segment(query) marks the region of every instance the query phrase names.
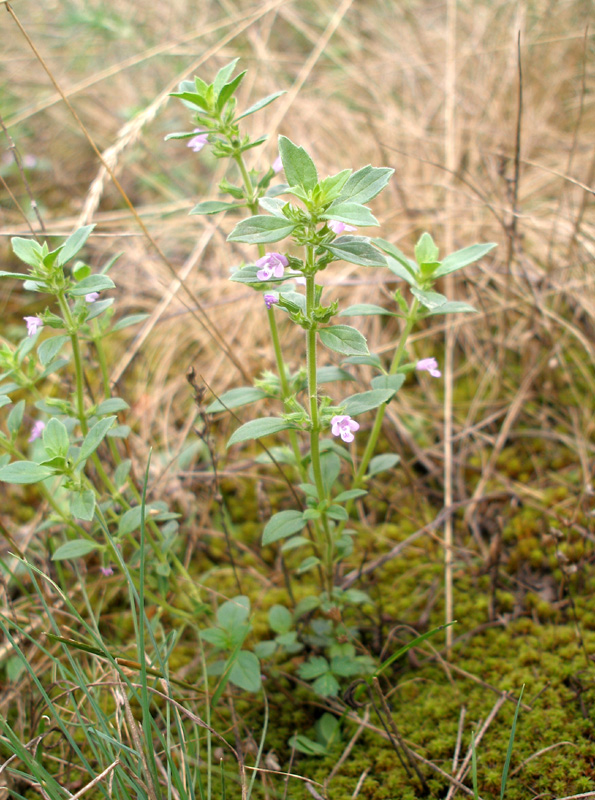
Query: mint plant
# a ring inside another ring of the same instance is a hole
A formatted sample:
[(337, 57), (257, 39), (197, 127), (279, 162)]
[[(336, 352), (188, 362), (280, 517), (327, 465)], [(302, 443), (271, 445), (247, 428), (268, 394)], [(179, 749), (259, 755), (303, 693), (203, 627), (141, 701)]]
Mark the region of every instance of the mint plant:
[[(256, 246), (258, 257), (232, 272), (231, 280), (252, 287), (262, 297), (276, 359), (277, 374), (265, 373), (250, 386), (229, 390), (207, 408), (210, 413), (246, 406), (266, 398), (279, 401), (279, 414), (258, 417), (243, 424), (229, 438), (228, 447), (280, 434), (287, 436), (290, 451), (275, 449), (275, 457), (293, 467), (302, 496), (302, 506), (276, 512), (263, 527), (262, 546), (280, 543), (283, 552), (302, 555), (294, 570), (299, 576), (314, 570), (318, 576), (318, 592), (302, 601), (292, 613), (294, 622), (318, 609), (331, 619), (314, 619), (302, 638), (314, 637), (329, 657), (313, 655), (299, 670), (321, 694), (335, 695), (340, 687), (334, 675), (354, 675), (369, 668), (356, 653), (342, 617), (346, 607), (366, 601), (364, 592), (340, 589), (340, 565), (352, 552), (355, 531), (348, 526), (355, 499), (366, 496), (369, 477), (396, 464), (395, 454), (374, 455), (386, 410), (412, 370), (425, 370), (436, 379), (441, 375), (435, 356), (410, 361), (407, 345), (412, 329), (423, 319), (441, 314), (472, 313), (475, 309), (466, 303), (450, 300), (434, 288), (437, 280), (484, 257), (495, 244), (477, 244), (442, 258), (429, 232), (420, 237), (411, 260), (389, 241), (360, 234), (359, 229), (380, 225), (367, 205), (386, 187), (394, 171), (390, 168), (366, 166), (322, 178), (308, 152), (285, 136), (278, 137), (279, 159), (262, 173), (246, 168), (244, 153), (266, 141), (265, 135), (253, 140), (240, 132), (240, 121), (277, 99), (277, 92), (238, 114), (235, 94), (246, 72), (232, 78), (237, 60), (220, 70), (211, 85), (198, 78), (182, 83), (176, 95), (192, 110), (196, 126), (191, 132), (172, 134), (166, 138), (189, 139), (188, 145), (195, 153), (210, 145), (216, 158), (229, 158), (235, 165), (236, 184), (225, 178), (218, 187), (232, 202), (209, 200), (198, 203), (191, 214), (247, 211), (250, 215), (236, 223), (227, 241)], [(341, 309), (338, 301), (327, 302), (317, 275), (341, 259), (364, 269), (386, 269), (394, 280), (404, 283), (407, 291), (394, 290), (392, 307), (360, 304)], [(393, 316), (401, 320), (401, 334), (389, 364), (369, 349), (365, 337), (354, 327), (334, 321), (336, 317)], [(291, 374), (280, 349), (277, 315), (284, 313), (304, 341), (305, 365)], [(375, 373), (368, 390), (354, 394), (344, 393), (339, 402), (321, 391), (321, 384), (353, 380), (343, 365), (368, 364)], [(320, 364), (320, 353), (329, 350), (340, 355), (342, 366)], [(275, 650), (292, 628), (276, 621)], [(376, 411), (373, 425), (364, 433), (365, 422), (355, 418)], [(273, 184), (276, 173), (283, 171), (286, 183)]]
[[(15, 347), (5, 340), (0, 347), (0, 407), (11, 408), (0, 431), (0, 481), (15, 484), (37, 484), (39, 493), (52, 510), (39, 529), (59, 530), (66, 538), (53, 551), (53, 560), (77, 559), (96, 551), (101, 556), (103, 574), (111, 574), (120, 556), (113, 548), (123, 549), (131, 565), (138, 564), (140, 547), (134, 535), (141, 525), (141, 496), (131, 473), (131, 460), (123, 457), (118, 442), (126, 438), (131, 430), (117, 416), (128, 408), (127, 401), (111, 394), (105, 344), (110, 335), (144, 319), (146, 315), (136, 314), (114, 321), (114, 298), (104, 296), (116, 286), (108, 274), (116, 259), (109, 261), (97, 274), (78, 257), (94, 227), (90, 225), (76, 231), (54, 250), (31, 239), (12, 238), (13, 253), (28, 267), (26, 272), (0, 272), (0, 278), (20, 280), (25, 291), (48, 297), (49, 303), (41, 314), (23, 317), (27, 333)], [(170, 574), (183, 575), (194, 586), (173, 547), (178, 529), (177, 515), (162, 501), (148, 504), (147, 539), (153, 550), (155, 566), (151, 589), (165, 593)], [(87, 350), (95, 356), (99, 373), (97, 381), (84, 362)], [(197, 591), (191, 588), (197, 608), (203, 607)], [(12, 400), (16, 392), (22, 399)]]

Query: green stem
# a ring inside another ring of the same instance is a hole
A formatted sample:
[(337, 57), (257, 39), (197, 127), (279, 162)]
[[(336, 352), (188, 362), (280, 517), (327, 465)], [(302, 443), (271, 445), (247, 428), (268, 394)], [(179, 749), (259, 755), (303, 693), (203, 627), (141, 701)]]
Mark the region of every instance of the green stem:
[[(384, 417), (388, 403), (383, 403), (377, 410), (376, 417), (357, 471), (352, 484), (353, 489), (361, 488), (368, 465), (374, 453), (381, 430)], [(401, 363), (405, 350), (407, 340), (417, 320), (417, 312), (419, 301), (414, 299), (408, 314), (407, 319), (389, 369), (388, 375), (394, 375)], [(350, 513), (355, 502), (351, 499), (346, 506), (346, 512)], [(339, 530), (343, 529), (345, 523), (342, 523)]]
[[(279, 377), (282, 399), (285, 406), (290, 395), (290, 390), (284, 358), (281, 350), (277, 322), (274, 310), (269, 309), (267, 314)], [(252, 216), (258, 214), (258, 200), (253, 197), (253, 189), (250, 177), (241, 154), (237, 154), (234, 159), (241, 173), (246, 193), (246, 199)], [(303, 480), (305, 477), (305, 470), (302, 463), (297, 435), (294, 430), (288, 430), (288, 436), (298, 470)], [(258, 244), (259, 257), (263, 257), (266, 251), (264, 244)]]
[[(320, 457), (320, 427), (317, 380), (317, 329), (313, 319), (313, 314), (315, 303), (315, 274), (308, 274), (306, 280), (306, 315), (313, 325), (306, 333), (308, 390), (311, 423), (310, 432), (310, 450), (312, 470), (319, 500), (323, 502), (327, 499), (323, 481)], [(322, 524), (325, 548), (319, 541), (319, 552), (324, 553), (323, 570), (329, 600), (331, 600), (333, 585), (333, 567), (334, 557), (333, 539), (326, 514), (322, 512)], [(312, 247), (307, 247), (306, 266), (313, 266), (314, 255)]]
[(69, 305), (62, 291), (56, 295), (71, 341), (75, 368), (75, 390), (77, 413), (77, 417), (80, 423), (83, 436), (87, 435), (88, 427), (84, 404), (84, 379), (79, 339)]

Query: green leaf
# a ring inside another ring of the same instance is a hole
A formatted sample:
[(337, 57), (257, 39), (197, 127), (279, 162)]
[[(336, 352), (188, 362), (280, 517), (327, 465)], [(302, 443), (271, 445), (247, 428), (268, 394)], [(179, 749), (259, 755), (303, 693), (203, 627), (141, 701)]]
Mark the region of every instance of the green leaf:
[(426, 316), (430, 316), (454, 313), (477, 313), (477, 310), (471, 305), (461, 301), (447, 301), (437, 308), (430, 310)]
[[(407, 258), (400, 249), (393, 244), (381, 238), (373, 238), (373, 243), (386, 254), (392, 258), (388, 262), (389, 268), (398, 275), (411, 284), (416, 284), (415, 278), (418, 273), (418, 267), (415, 261)], [(396, 261), (397, 263), (393, 265), (392, 261)]]
[(392, 168), (375, 168), (369, 165), (357, 171), (347, 180), (340, 194), (338, 199), (342, 201), (348, 201), (360, 204), (364, 204), (368, 202), (378, 195), (387, 184), (394, 171)]
[(306, 316), (306, 299), (303, 294), (290, 290), (283, 289), (280, 294), (278, 304), (280, 308), (284, 308), (292, 313), (297, 313), (301, 311)]
[(205, 111), (209, 112), (209, 105), (204, 96), (198, 93), (187, 91), (170, 93), (170, 96), (179, 98), (189, 108), (194, 111), (196, 106)]
[(297, 186), (301, 187), (307, 191), (313, 189), (318, 182), (318, 177), (316, 168), (311, 158), (303, 148), (296, 145), (289, 139), (283, 135), (278, 137), (279, 150), (286, 178), (290, 186)]
[(381, 454), (372, 458), (369, 463), (367, 473), (367, 477), (372, 477), (372, 476), (391, 469), (401, 461), (400, 456), (396, 454)]
[(55, 561), (80, 558), (92, 552), (98, 548), (97, 544), (95, 542), (84, 539), (77, 539), (65, 543), (58, 548), (53, 555), (52, 560)]
[(21, 484), (30, 484), (39, 482), (53, 475), (54, 471), (49, 468), (30, 461), (17, 461), (0, 468), (0, 481), (8, 483)]
[(286, 538), (302, 530), (306, 524), (306, 520), (303, 519), (303, 512), (296, 510), (286, 510), (277, 513), (270, 518), (264, 529), (262, 539), (262, 545), (264, 546)]
[(303, 574), (311, 570), (316, 566), (322, 562), (319, 557), (313, 556), (309, 556), (303, 560), (297, 568), (297, 574)]
[(218, 625), (229, 633), (233, 633), (234, 629), (247, 621), (250, 613), (250, 599), (246, 596), (240, 595), (224, 603), (218, 608), (216, 616)]
[(438, 278), (451, 273), (468, 265), (480, 259), (498, 245), (495, 243), (488, 243), (484, 244), (475, 244), (455, 252), (446, 257), (434, 273), (434, 277)]
[(333, 504), (327, 509), (327, 516), (334, 520), (345, 521), (349, 520), (349, 516), (345, 508), (339, 505)]
[[(323, 487), (327, 496), (330, 494), (331, 490), (341, 471), (341, 458), (334, 452), (329, 450), (320, 454), (320, 464), (322, 476)], [(309, 470), (309, 477), (314, 483), (314, 472)]]
[(259, 206), (270, 214), (286, 220), (287, 219), (283, 213), (283, 209), (287, 204), (285, 201), (275, 197), (264, 196), (264, 197), (259, 198)]
[(24, 399), (17, 402), (11, 410), (7, 418), (7, 426), (9, 431), (13, 437), (16, 436), (22, 424), (25, 408), (25, 401)]
[(354, 356), (344, 359), (344, 363), (355, 364), (368, 365), (380, 370), (382, 369), (382, 363), (380, 357), (376, 354), (371, 353), (371, 354), (363, 356)]
[(327, 748), (323, 745), (310, 739), (302, 734), (298, 734), (291, 737), (288, 742), (289, 746), (293, 748), (297, 751), (307, 755), (327, 755)]
[(414, 248), (415, 259), (420, 266), (423, 264), (433, 264), (439, 262), (439, 250), (429, 233), (424, 232), (421, 236)]
[(333, 697), (337, 695), (340, 687), (337, 681), (329, 671), (315, 681), (312, 686), (314, 692), (324, 697)]
[(353, 417), (374, 409), (386, 402), (395, 394), (395, 389), (374, 389), (366, 392), (353, 395), (345, 399), (341, 404), (345, 409), (346, 414)]
[(232, 435), (227, 444), (227, 448), (237, 443), (256, 439), (295, 427), (290, 423), (283, 419), (275, 417), (263, 417), (246, 423), (236, 430)]
[(164, 141), (189, 139), (194, 137), (198, 134), (194, 130), (190, 132), (175, 132), (168, 134), (164, 137)]
[(308, 661), (301, 664), (298, 669), (299, 676), (305, 680), (312, 680), (321, 676), (329, 671), (330, 667), (327, 659), (322, 656), (312, 656)]
[[(259, 271), (259, 267), (255, 265), (249, 265), (236, 270), (231, 274), (229, 279), (234, 282), (237, 282), (248, 285), (252, 285), (257, 284), (261, 286), (264, 284), (257, 276), (257, 272)], [(280, 283), (286, 280), (285, 276), (279, 279), (272, 277), (266, 283)]]
[(237, 117), (236, 116), (235, 122), (236, 122), (260, 110), (276, 100), (279, 97), (285, 93), (285, 90), (274, 93), (258, 101)]
[(111, 414), (128, 409), (129, 405), (124, 399), (116, 397), (112, 397), (101, 402), (97, 407), (95, 413), (100, 416), (107, 414)]
[(59, 335), (47, 339), (40, 344), (37, 350), (40, 362), (44, 366), (46, 366), (54, 360), (65, 343), (71, 339), (68, 335)]
[(109, 416), (99, 421), (90, 429), (85, 438), (79, 452), (76, 463), (77, 465), (87, 460), (92, 453), (96, 450), (106, 435), (108, 431), (116, 419), (116, 416)]
[(379, 267), (387, 267), (387, 262), (383, 255), (376, 250), (365, 238), (356, 236), (342, 236), (335, 240), (329, 244), (321, 245), (335, 256), (336, 259), (340, 259), (360, 266)]
[[(79, 252), (85, 244), (95, 225), (91, 224), (83, 227), (74, 232), (66, 241), (59, 251), (57, 258), (57, 264), (62, 267)], [(98, 291), (92, 289), (91, 291)]]
[(191, 215), (210, 215), (239, 208), (241, 208), (242, 204), (219, 201), (203, 201), (195, 206), (189, 213)]
[(115, 471), (114, 476), (114, 482), (117, 488), (119, 489), (123, 487), (127, 480), (131, 469), (131, 459), (124, 459), (118, 466)]
[(425, 308), (432, 310), (439, 308), (447, 302), (447, 298), (443, 295), (439, 293), (430, 291), (423, 291), (412, 287), (411, 292)]
[(381, 315), (396, 316), (395, 313), (377, 305), (364, 303), (362, 304), (355, 304), (340, 312), (339, 316), (366, 316)]
[(136, 530), (140, 527), (141, 523), (142, 507), (140, 506), (135, 506), (129, 509), (120, 517), (118, 527), (118, 534), (120, 537), (128, 535)]
[(293, 222), (273, 216), (255, 215), (239, 222), (234, 229), (228, 236), (228, 241), (255, 244), (276, 242), (290, 235), (296, 226)]
[(200, 638), (205, 641), (206, 641), (220, 649), (227, 649), (230, 643), (228, 634), (220, 628), (208, 628), (200, 631)]
[[(28, 279), (28, 275), (25, 273), (16, 273), (5, 271), (0, 271), (0, 278), (12, 278), (16, 279), (25, 280), (26, 285), (34, 283)], [(24, 288), (30, 288), (29, 286)]]
[(344, 677), (349, 677), (361, 672), (361, 667), (354, 659), (347, 656), (337, 656), (331, 660), (331, 669), (334, 674)]
[[(220, 93), (223, 88), (229, 81), (234, 71), (239, 60), (239, 58), (235, 58), (231, 62), (224, 66), (218, 71), (212, 84), (215, 97), (219, 97)], [(197, 87), (197, 91), (201, 91), (204, 92), (208, 86), (204, 85), (204, 89), (200, 84)]]
[(335, 220), (360, 227), (375, 226), (379, 226), (379, 222), (372, 214), (366, 206), (355, 203), (340, 202), (336, 201), (327, 210), (324, 214), (320, 215), (321, 219), (331, 220)]
[(359, 498), (365, 496), (369, 492), (364, 489), (353, 489), (342, 492), (334, 498), (335, 502), (341, 503), (346, 502), (350, 500)]
[(12, 401), (10, 397), (6, 395), (0, 395), (0, 408), (11, 403)]
[(227, 391), (217, 399), (210, 403), (206, 410), (206, 412), (211, 414), (250, 404), (266, 397), (267, 395), (263, 390), (253, 387), (242, 387), (233, 389)]
[[(14, 254), (22, 261), (32, 267), (38, 266), (43, 257), (42, 247), (38, 243), (32, 239), (28, 239), (17, 237), (12, 237), (11, 243)], [(3, 276), (17, 277), (21, 278), (26, 276), (15, 273), (2, 273)]]
[(316, 724), (316, 729), (318, 738), (325, 742), (327, 748), (338, 742), (341, 738), (340, 733), (340, 722), (336, 717), (329, 713), (324, 713), (319, 719)]
[(92, 292), (101, 292), (110, 289), (115, 288), (114, 282), (106, 275), (93, 275), (84, 279), (77, 284), (68, 289), (67, 294), (74, 297), (79, 297), (84, 296)]
[(45, 450), (49, 457), (59, 457), (66, 458), (70, 445), (68, 433), (64, 424), (56, 418), (52, 418), (48, 422), (43, 432), (43, 442)]
[[(112, 333), (143, 321), (151, 315), (147, 313), (137, 313), (139, 314), (127, 315), (111, 326), (109, 333)], [(98, 305), (96, 302), (94, 306)], [(88, 320), (91, 317), (87, 317)]]
[[(99, 300), (87, 306), (87, 310), (86, 321), (88, 322), (97, 317), (110, 307), (114, 301), (112, 297), (105, 300)], [(118, 322), (116, 325), (107, 330), (104, 335), (108, 335), (117, 329)]]
[[(287, 540), (281, 547), (281, 551), (285, 553), (302, 546), (307, 545), (312, 545), (311, 540), (303, 536), (296, 535)], [(308, 512), (303, 512), (305, 516)]]
[(117, 425), (110, 429), (107, 434), (108, 438), (118, 438), (123, 439), (127, 437), (130, 433), (130, 426), (126, 425)]
[(374, 377), (371, 381), (372, 389), (391, 389), (395, 391), (398, 391), (404, 383), (406, 376), (405, 374), (390, 374), (388, 375), (379, 375)]
[(282, 634), (287, 632), (292, 628), (293, 622), (293, 618), (291, 612), (284, 606), (276, 604), (269, 611), (268, 617), (270, 628), (278, 634)]
[(70, 511), (74, 518), (86, 521), (92, 521), (94, 516), (95, 504), (95, 494), (91, 489), (85, 490), (73, 493), (70, 498)]
[(219, 94), (217, 101), (217, 110), (222, 111), (226, 103), (233, 95), (239, 86), (246, 74), (245, 70), (236, 76), (233, 80), (224, 85)]
[(92, 274), (91, 267), (81, 261), (77, 261), (72, 268), (72, 274), (76, 281), (79, 281), (87, 277)]
[(346, 169), (336, 174), (328, 177), (319, 182), (319, 192), (320, 198), (319, 202), (323, 204), (335, 200), (339, 195), (343, 187), (351, 174), (351, 169)]
[(355, 379), (350, 373), (340, 367), (331, 366), (319, 367), (317, 370), (317, 384), (329, 383), (339, 381), (354, 381)]
[(361, 333), (351, 326), (339, 325), (335, 325), (319, 329), (320, 341), (327, 347), (332, 350), (347, 355), (369, 354), (365, 338)]

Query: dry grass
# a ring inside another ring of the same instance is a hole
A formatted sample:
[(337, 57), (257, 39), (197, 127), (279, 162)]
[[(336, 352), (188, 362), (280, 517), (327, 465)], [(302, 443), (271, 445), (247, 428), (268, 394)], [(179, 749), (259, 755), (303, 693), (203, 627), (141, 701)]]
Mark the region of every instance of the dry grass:
[[(234, 221), (186, 216), (197, 199), (215, 198), (222, 167), (205, 151), (194, 157), (180, 142), (163, 142), (164, 134), (189, 127), (184, 110), (166, 94), (195, 72), (210, 78), (220, 66), (238, 55), (249, 72), (241, 97), (245, 104), (283, 87), (288, 94), (249, 121), (254, 131), (271, 133), (271, 142), (252, 156), (261, 167), (276, 158), (275, 137), (280, 131), (308, 148), (323, 174), (370, 163), (395, 167), (390, 189), (374, 203), (381, 234), (407, 251), (424, 229), (442, 245), (450, 235), (456, 248), (477, 241), (498, 241), (497, 253), (456, 285), (456, 294), (478, 306), (480, 315), (455, 320), (453, 390), (454, 500), (478, 498), (495, 483), (538, 505), (554, 480), (573, 487), (574, 495), (558, 511), (565, 520), (590, 501), (595, 460), (595, 375), (594, 46), (589, 0), (459, 2), (456, 20), (454, 175), (446, 173), (445, 82), (447, 48), (445, 4), (357, 0), (255, 4), (225, 0), (196, 4), (178, 0), (165, 4), (71, 0), (43, 4), (16, 0), (12, 8), (135, 209), (132, 213), (10, 15), (2, 10), (2, 118), (21, 155), (37, 159), (25, 172), (49, 236), (68, 233), (81, 219), (98, 224), (92, 242), (96, 262), (119, 250), (123, 254), (115, 270), (120, 309), (151, 311), (149, 322), (118, 356), (113, 375), (133, 404), (134, 447), (143, 457), (149, 443), (158, 441), (164, 465), (182, 449), (190, 433), (192, 402), (184, 374), (191, 364), (218, 393), (246, 382), (211, 333), (217, 330), (250, 378), (273, 364), (272, 351), (251, 291), (227, 281), (229, 267), (254, 254), (224, 240)], [(430, 468), (441, 482), (444, 414), (442, 387), (428, 379), (419, 391), (403, 393), (385, 434), (407, 453)], [(519, 440), (561, 443), (573, 456), (571, 468), (556, 477), (542, 469), (537, 458), (531, 481), (515, 480), (497, 470), (502, 451)], [(323, 277), (345, 302), (379, 302), (387, 276), (339, 263)], [(39, 227), (31, 213), (26, 220), (6, 194), (0, 218), (2, 239)], [(443, 353), (444, 324), (437, 321), (412, 338), (411, 348), (419, 357)], [(361, 323), (374, 350), (389, 351), (396, 331), (376, 318)], [(1, 173), (21, 206), (29, 208), (20, 174), (4, 159)], [(479, 549), (487, 556), (489, 544), (470, 504), (466, 515)], [(283, 342), (297, 367), (302, 355), (293, 345), (294, 330), (282, 327)], [(481, 479), (470, 488), (467, 467), (475, 457), (481, 464)], [(16, 313), (21, 300), (3, 296), (1, 312)], [(518, 131), (519, 52), (522, 66), (522, 112)], [(140, 219), (158, 247), (157, 251), (138, 224)]]

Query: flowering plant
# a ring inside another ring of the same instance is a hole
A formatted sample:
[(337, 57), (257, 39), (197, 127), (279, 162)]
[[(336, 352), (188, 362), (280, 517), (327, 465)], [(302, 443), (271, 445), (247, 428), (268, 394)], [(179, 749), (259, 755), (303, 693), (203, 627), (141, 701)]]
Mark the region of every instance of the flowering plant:
[[(240, 426), (230, 437), (227, 447), (279, 434), (287, 435), (290, 449), (282, 459), (293, 467), (302, 497), (300, 507), (275, 512), (263, 527), (262, 546), (280, 544), (283, 554), (303, 553), (295, 571), (300, 575), (315, 570), (319, 580), (319, 593), (297, 604), (292, 619), (318, 608), (338, 623), (326, 636), (332, 651), (346, 631), (340, 617), (346, 605), (365, 601), (365, 593), (339, 587), (340, 564), (353, 551), (353, 531), (347, 527), (354, 501), (366, 495), (369, 477), (396, 464), (399, 456), (388, 454), (373, 459), (387, 404), (393, 403), (409, 372), (426, 370), (433, 378), (441, 375), (434, 356), (407, 362), (407, 340), (417, 321), (439, 314), (470, 313), (475, 309), (466, 303), (451, 301), (433, 289), (437, 280), (486, 256), (495, 244), (474, 245), (440, 259), (438, 249), (428, 232), (420, 237), (412, 260), (387, 240), (360, 234), (360, 229), (380, 225), (367, 205), (386, 187), (394, 171), (390, 168), (366, 166), (354, 172), (348, 168), (322, 179), (309, 153), (285, 136), (278, 137), (279, 158), (262, 175), (245, 167), (244, 152), (265, 142), (266, 136), (252, 141), (239, 133), (239, 120), (272, 102), (280, 93), (268, 97), (238, 115), (234, 95), (245, 73), (232, 78), (236, 60), (222, 69), (210, 86), (198, 78), (182, 83), (176, 96), (191, 108), (217, 158), (231, 157), (242, 185), (222, 181), (219, 189), (232, 196), (234, 202), (202, 201), (190, 213), (211, 214), (247, 209), (251, 216), (238, 221), (227, 240), (258, 247), (258, 258), (234, 271), (230, 279), (262, 292), (279, 375), (265, 374), (254, 386), (231, 389), (207, 407), (210, 414), (247, 405), (269, 397), (281, 402), (279, 415), (259, 416)], [(339, 310), (338, 301), (323, 305), (324, 287), (316, 281), (318, 274), (340, 259), (364, 269), (387, 269), (392, 279), (406, 284), (411, 296), (408, 301), (399, 288), (393, 294), (394, 308), (362, 303)], [(370, 352), (365, 337), (353, 326), (333, 323), (333, 317), (390, 316), (401, 319), (402, 329), (390, 365), (385, 365), (379, 355)], [(319, 366), (319, 346), (338, 354), (344, 364), (366, 364), (376, 373), (367, 391), (345, 396), (339, 402), (320, 392), (322, 382), (346, 382), (353, 378), (343, 367)], [(284, 359), (278, 337), (277, 314), (284, 314), (304, 333), (306, 366), (292, 375)], [(306, 662), (301, 677), (314, 680), (318, 692), (336, 694), (340, 667), (323, 659), (327, 667)], [(364, 667), (350, 650), (350, 664), (342, 674), (353, 674)], [(354, 418), (377, 411), (371, 428)], [(173, 134), (166, 138), (189, 138), (192, 147), (197, 129), (189, 133)], [(283, 171), (286, 183), (271, 185), (274, 176)], [(305, 294), (297, 290), (298, 280), (305, 283)], [(362, 427), (367, 428), (367, 441), (361, 441)], [(336, 439), (353, 446), (346, 450)], [(329, 619), (317, 621), (331, 627)]]

